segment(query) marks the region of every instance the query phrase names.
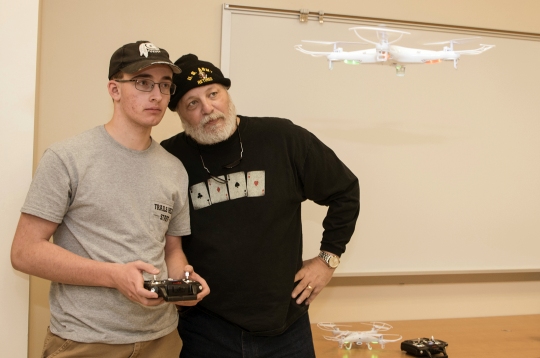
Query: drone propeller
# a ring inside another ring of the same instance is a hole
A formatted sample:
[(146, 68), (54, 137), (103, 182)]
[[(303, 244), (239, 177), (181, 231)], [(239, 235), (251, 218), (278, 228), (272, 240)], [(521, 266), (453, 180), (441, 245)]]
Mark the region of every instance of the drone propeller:
[(370, 322), (366, 323), (362, 323), (362, 324), (367, 325), (371, 325), (372, 327), (372, 331), (386, 331), (392, 328), (393, 327), (389, 324), (384, 322)]
[[(383, 334), (379, 340), (380, 343), (384, 342), (385, 343), (392, 342), (396, 342), (402, 339), (402, 336), (398, 334)], [(388, 338), (386, 337), (391, 337), (393, 336), (395, 338)]]
[(363, 42), (338, 41), (318, 41), (306, 40), (302, 40), (302, 42), (309, 43), (321, 44), (326, 45), (333, 45), (333, 51), (336, 52), (341, 52), (344, 50), (340, 47), (337, 46), (341, 45), (356, 44), (367, 44)]
[[(411, 33), (399, 30), (390, 29), (383, 27), (376, 27), (363, 26), (359, 27), (353, 27), (348, 30), (353, 30), (358, 37), (367, 42), (376, 45), (380, 45), (381, 43), (386, 45), (391, 44), (400, 40), (404, 34), (409, 34)], [(380, 42), (371, 41), (361, 36), (358, 32), (358, 30), (364, 30), (377, 31), (377, 36)], [(400, 34), (396, 39), (392, 41), (388, 41), (388, 33)]]
[(317, 322), (317, 327), (323, 330), (328, 331), (335, 331), (336, 329), (340, 329), (337, 327), (352, 327), (349, 325), (337, 325), (333, 323), (325, 322), (319, 322), (318, 324)]
[(331, 331), (337, 326), (333, 323), (325, 322), (319, 322), (318, 324), (317, 322), (317, 327), (323, 330), (330, 331)]
[(302, 40), (302, 42), (312, 43), (323, 44), (367, 44), (363, 42), (359, 42), (341, 41), (320, 41), (306, 40)]
[(399, 30), (391, 29), (384, 27), (375, 27), (365, 26), (361, 26), (359, 27), (355, 27), (348, 29), (351, 30), (369, 30), (385, 32), (390, 32), (404, 34), (410, 34), (410, 33), (405, 31)]
[(449, 44), (458, 44), (467, 43), (477, 39), (479, 39), (482, 37), (470, 37), (472, 38), (455, 39), (446, 41), (438, 42), (425, 43), (424, 45), (430, 45)]
[(309, 51), (302, 48), (302, 45), (295, 45), (294, 48), (302, 53), (310, 55), (314, 57), (318, 57), (327, 56), (333, 52), (325, 51), (327, 52), (317, 51)]
[(340, 339), (340, 337), (336, 336), (323, 336), (324, 339), (332, 341), (339, 341)]
[(476, 49), (468, 50), (462, 50), (454, 51), (455, 53), (460, 54), (464, 54), (473, 55), (480, 54), (494, 47), (495, 47), (495, 45), (481, 44), (479, 45), (482, 46)]
[[(447, 41), (427, 43), (424, 45), (437, 45), (448, 44), (451, 46), (445, 46), (443, 50), (449, 52), (451, 51), (455, 54), (459, 55), (464, 54), (469, 55), (473, 55), (480, 54), (496, 46), (492, 45), (481, 44), (479, 48), (475, 49), (467, 50), (454, 50), (453, 45), (456, 44), (461, 44), (473, 41), (482, 38), (480, 37), (470, 37), (472, 38), (455, 39)], [(459, 56), (453, 59), (454, 64), (454, 68), (457, 69), (457, 64)]]
[[(384, 350), (384, 348), (386, 343), (389, 343), (396, 342), (402, 339), (402, 337), (401, 335), (393, 334), (383, 334), (379, 340), (379, 343)], [(388, 336), (393, 336), (398, 338), (385, 338)]]
[(453, 45), (456, 44), (461, 44), (470, 42), (474, 40), (480, 39), (482, 37), (470, 37), (472, 38), (455, 39), (446, 41), (438, 42), (425, 43), (424, 45), (437, 45), (448, 44), (451, 46), (443, 48), (446, 51), (453, 51)]

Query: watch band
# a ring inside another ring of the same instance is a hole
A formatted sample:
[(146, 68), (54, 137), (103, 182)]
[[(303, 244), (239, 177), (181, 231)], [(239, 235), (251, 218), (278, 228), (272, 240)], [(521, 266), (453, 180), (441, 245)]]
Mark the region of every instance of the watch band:
[(326, 263), (328, 267), (333, 268), (337, 268), (340, 262), (340, 260), (338, 256), (336, 255), (332, 255), (321, 250), (318, 256), (319, 257)]

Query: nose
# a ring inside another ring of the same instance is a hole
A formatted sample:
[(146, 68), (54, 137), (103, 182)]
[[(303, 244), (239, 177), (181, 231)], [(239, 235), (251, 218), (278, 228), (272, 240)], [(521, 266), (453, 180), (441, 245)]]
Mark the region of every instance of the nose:
[(202, 110), (204, 115), (206, 115), (211, 114), (214, 110), (214, 106), (213, 108), (212, 102), (207, 99), (203, 99), (201, 103), (202, 105)]
[(150, 92), (150, 100), (153, 101), (155, 101), (154, 100), (158, 102), (162, 100), (163, 96), (163, 95), (160, 90), (159, 85), (155, 84), (151, 91)]

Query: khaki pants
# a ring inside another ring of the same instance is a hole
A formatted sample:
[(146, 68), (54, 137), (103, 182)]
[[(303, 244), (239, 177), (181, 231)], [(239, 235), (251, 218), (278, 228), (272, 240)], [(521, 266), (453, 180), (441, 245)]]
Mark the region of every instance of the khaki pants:
[(156, 340), (132, 343), (133, 344), (114, 344), (92, 343), (81, 343), (70, 340), (66, 340), (51, 333), (48, 327), (43, 350), (42, 358), (60, 358), (83, 357), (88, 358), (93, 357), (100, 358), (104, 357), (111, 358), (178, 358), (182, 345), (180, 338), (176, 329), (169, 334)]

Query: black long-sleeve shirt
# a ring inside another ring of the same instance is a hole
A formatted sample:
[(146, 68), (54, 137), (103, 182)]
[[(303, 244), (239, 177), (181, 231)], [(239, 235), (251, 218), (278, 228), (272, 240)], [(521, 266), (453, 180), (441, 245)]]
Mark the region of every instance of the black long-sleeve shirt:
[[(323, 223), (324, 231), (320, 248), (338, 255), (342, 254), (353, 233), (359, 212), (359, 180), (337, 157), (335, 153), (309, 132), (286, 119), (274, 118), (259, 118), (239, 116), (243, 155), (240, 164), (230, 169), (222, 167), (240, 158), (240, 137), (236, 132), (226, 141), (213, 145), (198, 145), (184, 132), (162, 142), (163, 147), (182, 161), (189, 175), (191, 235), (183, 238), (183, 248), (190, 263), (211, 287), (211, 294), (199, 303), (200, 307), (212, 312), (254, 334), (272, 335), (281, 333), (308, 309), (306, 305), (297, 305), (291, 297), (296, 272), (302, 267), (302, 243), (301, 202), (309, 200), (329, 207)], [(226, 179), (227, 185), (210, 180), (201, 158), (211, 174)]]

